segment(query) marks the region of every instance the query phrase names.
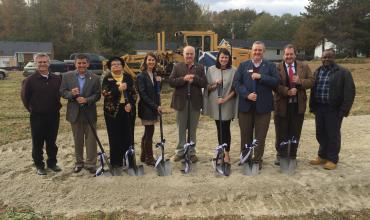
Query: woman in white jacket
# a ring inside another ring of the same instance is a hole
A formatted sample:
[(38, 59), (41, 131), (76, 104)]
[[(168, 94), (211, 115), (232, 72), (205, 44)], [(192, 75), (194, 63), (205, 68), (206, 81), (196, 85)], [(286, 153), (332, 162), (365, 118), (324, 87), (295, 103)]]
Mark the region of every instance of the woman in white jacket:
[[(209, 116), (215, 120), (217, 128), (219, 146), (225, 143), (227, 144), (224, 160), (225, 163), (230, 163), (230, 159), (229, 155), (231, 139), (230, 126), (231, 120), (235, 118), (237, 114), (237, 109), (236, 94), (233, 87), (233, 80), (236, 70), (232, 66), (232, 58), (230, 52), (225, 48), (221, 48), (219, 51), (216, 62), (216, 65), (210, 67), (207, 72), (206, 77), (208, 82), (208, 86), (204, 93), (204, 101), (203, 114)], [(219, 105), (221, 105), (222, 121), (221, 119), (222, 133), (222, 137), (220, 133), (219, 110)]]

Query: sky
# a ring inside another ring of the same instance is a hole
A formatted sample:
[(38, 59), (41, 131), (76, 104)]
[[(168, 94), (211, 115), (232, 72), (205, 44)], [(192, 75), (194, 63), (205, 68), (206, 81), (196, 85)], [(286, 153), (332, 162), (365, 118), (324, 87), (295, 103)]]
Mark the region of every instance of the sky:
[(308, 0), (194, 0), (198, 3), (203, 6), (203, 5), (208, 6), (211, 11), (220, 11), (230, 9), (242, 9), (247, 8), (256, 10), (257, 13), (264, 11), (269, 13), (273, 15), (278, 15), (280, 16), (285, 13), (289, 13), (293, 15), (299, 15), (300, 13), (305, 11), (304, 6), (308, 5)]

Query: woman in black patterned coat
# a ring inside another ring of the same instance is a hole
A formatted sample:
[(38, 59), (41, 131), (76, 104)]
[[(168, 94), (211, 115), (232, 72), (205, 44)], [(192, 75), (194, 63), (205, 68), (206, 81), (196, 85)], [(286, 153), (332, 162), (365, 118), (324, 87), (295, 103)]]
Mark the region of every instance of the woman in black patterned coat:
[(102, 93), (104, 97), (104, 116), (106, 124), (109, 141), (110, 151), (110, 161), (113, 168), (119, 168), (123, 166), (123, 162), (124, 154), (133, 143), (134, 133), (135, 111), (136, 93), (133, 79), (130, 74), (124, 72), (123, 69), (125, 62), (119, 57), (113, 57), (108, 61), (107, 65), (110, 70), (105, 76), (102, 83)]

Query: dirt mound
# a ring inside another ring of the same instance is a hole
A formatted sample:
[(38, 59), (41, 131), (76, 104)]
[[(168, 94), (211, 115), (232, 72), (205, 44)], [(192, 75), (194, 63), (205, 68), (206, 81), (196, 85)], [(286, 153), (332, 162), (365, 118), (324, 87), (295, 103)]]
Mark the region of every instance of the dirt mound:
[[(214, 122), (202, 122), (199, 127), (197, 152), (200, 160), (194, 168), (193, 172), (187, 175), (180, 174), (181, 164), (172, 162), (173, 176), (158, 177), (153, 168), (145, 166), (145, 177), (131, 177), (127, 175), (116, 177), (93, 177), (86, 171), (76, 174), (72, 173), (74, 162), (73, 142), (71, 133), (58, 135), (58, 159), (63, 171), (56, 174), (50, 171), (45, 177), (36, 176), (31, 157), (31, 140), (25, 140), (0, 146), (0, 186), (2, 190), (0, 199), (5, 205), (16, 206), (29, 206), (42, 213), (60, 214), (71, 216), (98, 211), (108, 212), (121, 211), (133, 212), (139, 215), (151, 215), (173, 217), (197, 217), (230, 216), (248, 217), (255, 216), (278, 216), (303, 215), (309, 213), (331, 212), (370, 209), (370, 153), (369, 149), (370, 135), (369, 130), (370, 116), (354, 116), (344, 119), (342, 130), (342, 148), (340, 162), (336, 171), (328, 171), (308, 165), (308, 160), (316, 155), (317, 145), (313, 120), (305, 120), (299, 152), (297, 173), (290, 176), (280, 173), (278, 167), (272, 164), (275, 158), (273, 122), (271, 123), (267, 140), (263, 168), (260, 175), (252, 177), (242, 175), (241, 167), (237, 166), (240, 140), (237, 121), (232, 122), (232, 144), (231, 148), (232, 166), (232, 173), (230, 177), (217, 176), (212, 170), (210, 160), (217, 142)], [(176, 125), (164, 126), (167, 142), (167, 157), (173, 156), (177, 135)], [(104, 146), (108, 149), (106, 132), (101, 130), (99, 134)], [(136, 139), (139, 140), (143, 131), (141, 127), (136, 127)], [(156, 142), (159, 138), (157, 128), (155, 135)]]

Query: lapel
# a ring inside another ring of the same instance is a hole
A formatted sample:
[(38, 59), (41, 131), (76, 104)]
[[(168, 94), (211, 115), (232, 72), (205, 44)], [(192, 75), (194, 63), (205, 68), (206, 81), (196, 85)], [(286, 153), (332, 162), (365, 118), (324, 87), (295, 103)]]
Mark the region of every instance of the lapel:
[(85, 82), (82, 93), (83, 96), (86, 96), (92, 83), (92, 78), (91, 73), (87, 72), (85, 76)]
[(259, 73), (261, 74), (265, 74), (267, 71), (266, 72), (267, 65), (265, 61), (266, 60), (262, 60), (262, 64), (261, 62), (260, 67)]

